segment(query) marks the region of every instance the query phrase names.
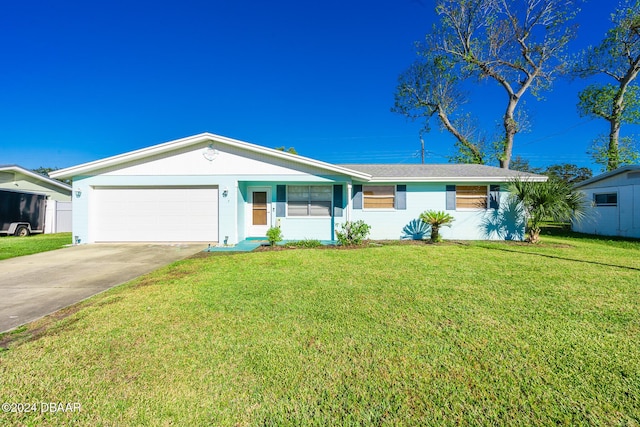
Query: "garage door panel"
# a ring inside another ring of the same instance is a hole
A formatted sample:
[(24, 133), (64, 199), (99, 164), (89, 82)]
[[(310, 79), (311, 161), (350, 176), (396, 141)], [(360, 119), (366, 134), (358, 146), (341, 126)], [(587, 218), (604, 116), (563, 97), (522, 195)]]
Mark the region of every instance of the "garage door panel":
[(194, 241), (213, 242), (218, 240), (218, 187), (176, 188), (165, 187), (121, 188), (109, 187), (107, 188), (96, 188), (92, 197), (95, 198), (94, 209), (91, 214), (91, 233), (93, 241)]

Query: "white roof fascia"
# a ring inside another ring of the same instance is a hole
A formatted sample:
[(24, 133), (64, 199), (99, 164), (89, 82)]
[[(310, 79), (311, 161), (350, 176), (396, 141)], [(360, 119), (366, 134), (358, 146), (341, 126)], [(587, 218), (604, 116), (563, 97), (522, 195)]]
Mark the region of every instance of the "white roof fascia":
[(597, 182), (625, 172), (636, 171), (640, 170), (640, 165), (625, 165), (614, 170), (606, 172), (581, 182), (574, 185), (574, 188), (579, 188), (584, 187)]
[(229, 138), (209, 133), (200, 134), (164, 143), (118, 155), (68, 168), (52, 172), (52, 176), (58, 178), (68, 178), (101, 169), (137, 160), (154, 155), (209, 141), (213, 143), (216, 142), (254, 152), (288, 160), (301, 164), (314, 167), (368, 181), (372, 177), (365, 173), (341, 167), (324, 162), (293, 154), (284, 152)]
[[(33, 178), (39, 180), (46, 182), (50, 184), (71, 192), (72, 191), (72, 187), (64, 183), (34, 172), (23, 168), (18, 166), (3, 166), (5, 167), (0, 167), (0, 171), (14, 171)], [(53, 172), (50, 173), (53, 175)]]

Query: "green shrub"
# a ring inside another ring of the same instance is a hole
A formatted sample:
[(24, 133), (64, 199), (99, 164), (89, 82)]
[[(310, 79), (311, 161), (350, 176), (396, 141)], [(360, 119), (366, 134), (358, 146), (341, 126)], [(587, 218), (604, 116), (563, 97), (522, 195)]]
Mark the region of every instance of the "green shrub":
[(359, 220), (354, 222), (347, 222), (341, 225), (341, 229), (336, 231), (336, 236), (339, 244), (344, 246), (361, 245), (366, 240), (369, 235), (371, 227), (362, 220)]
[(280, 227), (272, 227), (267, 230), (266, 236), (271, 246), (273, 246), (277, 243), (283, 240), (283, 236)]
[(304, 240), (295, 241), (287, 243), (287, 246), (295, 247), (300, 248), (316, 248), (320, 246), (322, 246), (322, 244), (319, 240), (315, 239), (302, 239)]

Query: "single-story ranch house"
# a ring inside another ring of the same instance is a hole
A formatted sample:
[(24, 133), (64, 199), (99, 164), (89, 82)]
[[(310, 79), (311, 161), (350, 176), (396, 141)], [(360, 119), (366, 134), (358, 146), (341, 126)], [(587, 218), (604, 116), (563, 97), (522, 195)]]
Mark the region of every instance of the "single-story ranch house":
[(640, 165), (627, 165), (612, 171), (607, 172), (577, 184), (575, 188), (585, 193), (587, 199), (592, 202), (592, 212), (584, 222), (571, 224), (574, 231), (598, 235), (640, 238)]
[(522, 213), (507, 200), (506, 184), (517, 175), (536, 181), (544, 181), (547, 177), (479, 165), (336, 165), (208, 133), (204, 133), (53, 172), (53, 178), (73, 178), (73, 233), (75, 243), (112, 242), (203, 242), (231, 245), (250, 237), (263, 237), (270, 226), (280, 226), (286, 240), (313, 239), (334, 241), (336, 229), (346, 221), (363, 220), (371, 226), (371, 239), (400, 239), (404, 228), (426, 210), (445, 210), (456, 218), (452, 228), (442, 230), (443, 237), (450, 239), (522, 239), (524, 235), (524, 219)]

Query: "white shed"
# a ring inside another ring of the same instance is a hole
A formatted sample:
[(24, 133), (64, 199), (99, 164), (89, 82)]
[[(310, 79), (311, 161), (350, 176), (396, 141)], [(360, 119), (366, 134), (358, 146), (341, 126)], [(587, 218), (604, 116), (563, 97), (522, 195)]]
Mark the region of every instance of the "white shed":
[(575, 188), (585, 193), (587, 199), (592, 202), (592, 208), (587, 219), (580, 224), (574, 223), (572, 227), (574, 231), (598, 235), (640, 238), (640, 165), (627, 165), (613, 171), (607, 172), (577, 184)]

